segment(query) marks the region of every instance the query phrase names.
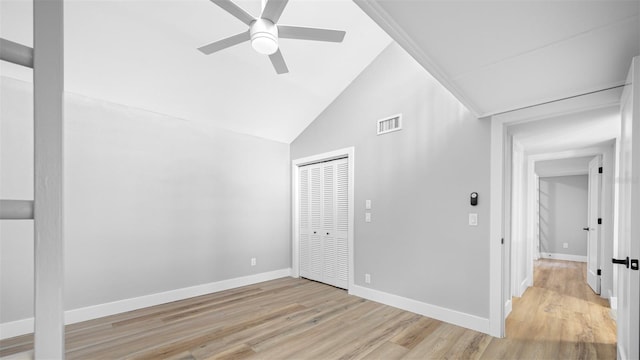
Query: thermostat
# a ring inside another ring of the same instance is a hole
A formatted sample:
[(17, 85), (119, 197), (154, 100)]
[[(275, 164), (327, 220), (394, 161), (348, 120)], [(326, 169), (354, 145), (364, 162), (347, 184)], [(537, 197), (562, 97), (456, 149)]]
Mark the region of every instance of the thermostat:
[(478, 202), (478, 193), (476, 192), (472, 192), (470, 195), (470, 202), (471, 206), (476, 206)]

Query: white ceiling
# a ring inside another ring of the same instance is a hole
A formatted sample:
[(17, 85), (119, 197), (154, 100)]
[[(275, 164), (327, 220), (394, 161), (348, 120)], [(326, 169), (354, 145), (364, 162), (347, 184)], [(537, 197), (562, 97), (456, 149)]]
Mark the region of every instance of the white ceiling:
[[(268, 139), (289, 143), (314, 120), (392, 40), (350, 0), (290, 0), (279, 22), (285, 24), (346, 30), (345, 40), (341, 44), (284, 39), (279, 42), (290, 73), (277, 76), (268, 58), (255, 52), (247, 42), (208, 56), (195, 50), (200, 46), (247, 30), (247, 26), (207, 0), (78, 0), (65, 2), (65, 87), (66, 91), (194, 121), (200, 126), (219, 127)], [(0, 36), (32, 47), (32, 0), (0, 0)], [(30, 71), (0, 61), (0, 75), (28, 79)], [(242, 0), (237, 3), (255, 16), (260, 12), (260, 0)]]
[(527, 154), (531, 155), (562, 152), (571, 150), (597, 146), (618, 137), (620, 133), (620, 119), (618, 105), (603, 108), (554, 117), (548, 119), (509, 126), (508, 130), (515, 140), (522, 144)]
[(479, 116), (485, 116), (620, 85), (624, 83), (632, 57), (640, 53), (639, 0), (615, 0), (497, 1), (475, 0), (470, 1), (416, 0), (353, 0), (462, 102)]

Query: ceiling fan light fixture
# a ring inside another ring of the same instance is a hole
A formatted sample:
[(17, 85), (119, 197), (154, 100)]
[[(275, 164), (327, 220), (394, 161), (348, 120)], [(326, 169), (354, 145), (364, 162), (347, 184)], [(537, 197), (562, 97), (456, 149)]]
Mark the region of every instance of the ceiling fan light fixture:
[(262, 14), (257, 18), (249, 14), (232, 0), (210, 0), (215, 4), (245, 24), (249, 26), (249, 30), (205, 45), (198, 48), (200, 52), (208, 55), (250, 40), (253, 48), (258, 53), (267, 55), (277, 74), (284, 74), (289, 72), (283, 56), (279, 49), (279, 36), (288, 39), (308, 40), (339, 43), (343, 41), (346, 31), (296, 26), (276, 25), (289, 0), (262, 0)]
[(267, 36), (257, 36), (251, 39), (251, 44), (254, 50), (261, 54), (270, 55), (274, 53), (278, 50), (278, 45), (277, 40), (271, 37)]
[(261, 54), (270, 55), (275, 53), (278, 49), (278, 31), (276, 26), (268, 20), (264, 19), (257, 19), (250, 27), (251, 44), (254, 50)]

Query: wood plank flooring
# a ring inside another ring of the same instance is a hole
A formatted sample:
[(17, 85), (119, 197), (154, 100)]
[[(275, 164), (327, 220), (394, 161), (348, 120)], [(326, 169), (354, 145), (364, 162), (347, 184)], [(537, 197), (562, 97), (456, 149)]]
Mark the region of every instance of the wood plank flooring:
[[(514, 301), (513, 310), (507, 321), (507, 338), (500, 339), (346, 294), (343, 290), (303, 279), (285, 278), (71, 325), (66, 328), (67, 359), (480, 359), (589, 359), (615, 359), (615, 323), (609, 318), (607, 302), (596, 295), (584, 284), (585, 264), (561, 261), (543, 260), (536, 263), (534, 287), (529, 288), (523, 297)], [(32, 335), (0, 341), (0, 356), (11, 358), (28, 358), (32, 353)]]

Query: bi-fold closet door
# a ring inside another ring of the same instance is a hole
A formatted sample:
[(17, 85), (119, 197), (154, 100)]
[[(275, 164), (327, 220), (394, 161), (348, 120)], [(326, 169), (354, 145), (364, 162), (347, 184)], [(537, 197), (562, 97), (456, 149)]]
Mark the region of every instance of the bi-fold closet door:
[(344, 158), (321, 163), (308, 165), (300, 167), (299, 174), (299, 267), (300, 276), (342, 288), (348, 287), (348, 160)]

